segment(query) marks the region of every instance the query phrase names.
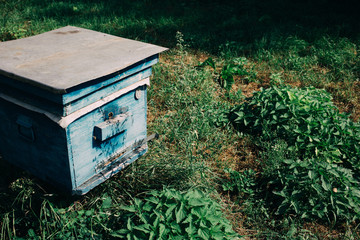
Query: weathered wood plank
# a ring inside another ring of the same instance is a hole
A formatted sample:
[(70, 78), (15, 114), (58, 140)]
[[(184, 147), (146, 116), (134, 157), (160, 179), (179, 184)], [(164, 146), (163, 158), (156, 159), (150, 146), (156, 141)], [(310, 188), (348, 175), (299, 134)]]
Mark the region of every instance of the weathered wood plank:
[[(104, 165), (118, 155), (124, 149), (138, 141), (144, 140), (146, 137), (146, 85), (140, 88), (142, 92), (140, 100), (135, 100), (135, 89), (107, 104), (102, 107), (98, 108), (72, 123), (68, 127), (68, 133), (71, 140), (72, 154), (72, 164), (74, 164), (76, 184), (78, 186), (82, 184), (103, 169), (97, 167)], [(94, 126), (102, 123), (107, 120), (110, 112), (115, 116), (122, 114), (124, 107), (129, 115), (128, 120), (128, 128), (123, 132), (105, 141), (97, 141), (93, 139), (94, 130)]]
[(116, 174), (120, 171), (125, 168), (140, 157), (146, 153), (148, 149), (147, 145), (146, 143), (138, 147), (132, 151), (127, 153), (126, 155), (121, 155), (118, 160), (117, 158), (112, 164), (105, 167), (100, 172), (93, 176), (85, 182), (73, 190), (73, 194), (76, 195), (81, 195), (85, 194), (92, 189), (98, 185), (111, 177)]
[[(85, 105), (81, 104), (88, 99), (92, 99), (96, 100), (109, 94), (112, 90), (103, 90), (108, 86), (112, 86), (113, 91), (129, 85), (137, 81), (145, 78), (151, 75), (151, 66), (158, 62), (157, 56), (153, 56), (135, 65), (130, 69), (126, 69), (122, 72), (103, 77), (94, 81), (90, 82), (88, 86), (84, 86), (69, 93), (61, 95), (54, 94), (52, 93), (24, 83), (13, 81), (7, 77), (0, 75), (0, 85), (1, 91), (19, 99), (24, 102), (30, 102), (35, 106), (46, 109), (47, 111), (64, 116), (65, 116), (75, 111)], [(100, 90), (103, 96), (97, 92)], [(140, 76), (136, 73), (141, 73)]]
[(147, 87), (150, 83), (151, 65), (158, 63), (158, 53), (167, 49), (161, 47), (83, 29), (70, 26), (28, 38), (0, 43), (0, 152), (5, 159), (65, 191), (75, 194), (84, 194), (147, 152), (147, 131), (146, 127), (147, 97)]
[[(72, 188), (72, 180), (70, 176), (70, 171), (65, 130), (44, 115), (24, 108), (13, 103), (0, 98), (0, 131), (1, 135), (0, 140), (0, 152), (4, 159), (13, 164), (32, 173), (39, 178), (58, 187), (63, 191), (71, 192)], [(33, 137), (29, 137), (26, 132), (22, 132), (21, 127), (33, 134)]]
[(119, 97), (124, 94), (137, 88), (144, 85), (150, 85), (150, 81), (149, 78), (148, 78), (137, 82), (120, 90), (109, 95), (103, 98), (98, 101), (88, 105), (85, 107), (67, 116), (61, 118), (58, 122), (58, 124), (64, 128), (68, 126), (69, 124), (78, 119), (97, 108), (99, 108)]
[(67, 94), (63, 94), (62, 104), (66, 105), (67, 104), (98, 90), (104, 87), (112, 84), (130, 76), (136, 74), (145, 70), (149, 68), (158, 62), (158, 53), (133, 65), (114, 74), (111, 74), (89, 82), (87, 82), (81, 85), (68, 90)]
[(130, 115), (128, 112), (112, 117), (112, 113), (110, 111), (109, 115), (111, 115), (108, 119), (94, 127), (93, 138), (94, 140), (102, 142), (119, 134), (128, 129), (130, 124)]
[[(151, 73), (151, 68), (148, 68), (134, 75), (132, 75), (119, 81), (107, 86), (100, 88), (97, 89), (97, 91), (93, 91), (92, 93), (85, 96), (81, 98), (77, 99), (65, 106), (65, 110), (63, 116), (66, 116), (82, 108), (99, 100), (100, 99), (120, 90), (128, 87), (129, 86), (149, 77), (150, 77)], [(87, 92), (87, 89), (84, 89), (85, 92)], [(81, 94), (85, 95), (83, 92)]]
[(21, 81), (57, 94), (66, 93), (67, 90), (92, 80), (100, 78), (119, 71), (147, 58), (165, 50), (166, 48), (110, 35), (76, 27), (69, 26), (58, 29), (31, 37), (10, 41), (0, 43), (0, 73), (11, 78), (15, 81)]

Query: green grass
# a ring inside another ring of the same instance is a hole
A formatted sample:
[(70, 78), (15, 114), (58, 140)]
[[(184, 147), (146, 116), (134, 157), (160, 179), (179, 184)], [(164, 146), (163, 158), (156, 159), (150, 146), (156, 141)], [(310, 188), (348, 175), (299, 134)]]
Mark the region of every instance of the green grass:
[[(219, 202), (223, 212), (216, 212), (217, 218), (228, 217), (234, 231), (245, 237), (259, 239), (359, 239), (359, 212), (358, 175), (359, 163), (354, 149), (359, 149), (358, 134), (350, 136), (349, 131), (357, 129), (360, 111), (359, 98), (360, 59), (358, 54), (360, 45), (359, 16), (351, 1), (340, 2), (332, 1), (234, 1), (164, 1), (154, 0), (132, 1), (104, 1), (80, 0), (75, 1), (0, 0), (0, 40), (4, 41), (26, 37), (68, 25), (73, 25), (165, 46), (171, 49), (161, 56), (160, 63), (155, 66), (148, 94), (148, 131), (160, 133), (160, 138), (150, 143), (148, 153), (124, 170), (82, 197), (63, 196), (36, 178), (0, 160), (2, 172), (0, 179), (0, 239), (84, 239), (111, 239), (117, 236), (148, 234), (152, 231), (159, 235), (169, 236), (169, 229), (206, 239), (210, 232), (204, 230), (195, 212), (207, 211), (214, 201)], [(245, 131), (237, 125), (233, 126), (227, 115), (231, 108), (249, 117), (237, 120), (248, 121), (254, 131)], [(148, 219), (132, 211), (133, 207), (140, 209), (151, 219), (157, 214), (164, 214), (170, 218), (149, 231)], [(208, 202), (203, 209), (192, 210), (197, 200), (181, 199), (179, 193), (198, 193)], [(194, 215), (195, 230), (181, 217), (184, 209)], [(284, 121), (279, 121), (280, 115), (284, 115), (284, 109), (279, 109), (278, 102), (292, 107)], [(282, 91), (291, 93), (299, 100), (287, 102)], [(335, 129), (343, 131), (340, 139), (329, 133)], [(261, 87), (266, 90), (251, 97), (251, 92)], [(221, 237), (214, 227), (212, 238)], [(327, 124), (325, 114), (335, 121)], [(256, 103), (263, 109), (257, 116)], [(151, 202), (151, 196), (165, 201)], [(215, 221), (203, 218), (207, 225)], [(321, 142), (310, 143), (309, 137)], [(161, 209), (154, 216), (153, 208)], [(320, 144), (329, 140), (331, 145)], [(290, 125), (285, 135), (286, 124)]]

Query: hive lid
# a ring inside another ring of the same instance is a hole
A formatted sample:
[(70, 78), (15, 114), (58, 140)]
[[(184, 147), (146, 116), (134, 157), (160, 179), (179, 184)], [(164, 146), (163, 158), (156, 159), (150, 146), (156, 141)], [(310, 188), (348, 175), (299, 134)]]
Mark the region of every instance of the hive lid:
[(65, 93), (69, 89), (99, 78), (122, 70), (146, 58), (157, 54), (168, 49), (162, 47), (98, 32), (77, 27), (69, 26), (61, 28), (31, 37), (15, 40), (0, 43), (0, 74), (10, 77), (12, 81), (20, 81), (49, 91), (58, 94)]

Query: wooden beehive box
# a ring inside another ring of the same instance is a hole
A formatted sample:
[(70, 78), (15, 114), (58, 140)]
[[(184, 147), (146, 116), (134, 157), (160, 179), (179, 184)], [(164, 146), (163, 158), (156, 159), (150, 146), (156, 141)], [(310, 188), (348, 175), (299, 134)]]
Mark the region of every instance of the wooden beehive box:
[(0, 43), (0, 153), (5, 160), (30, 172), (39, 178), (73, 194), (84, 194), (144, 154), (147, 150), (146, 109), (147, 111), (146, 93), (152, 65), (158, 63), (158, 56), (165, 48), (76, 27), (68, 26), (31, 37)]

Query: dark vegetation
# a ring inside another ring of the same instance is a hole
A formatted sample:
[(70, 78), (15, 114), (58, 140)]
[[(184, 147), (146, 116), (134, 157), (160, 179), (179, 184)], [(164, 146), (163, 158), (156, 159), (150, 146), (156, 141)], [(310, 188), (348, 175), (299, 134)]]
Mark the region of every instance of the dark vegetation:
[(78, 1), (0, 0), (0, 40), (5, 41), (30, 36), (67, 25), (73, 25), (168, 47), (169, 51), (161, 56), (161, 61), (154, 69), (148, 101), (148, 131), (160, 133), (160, 138), (151, 143), (147, 154), (123, 171), (84, 196), (76, 198), (62, 195), (34, 177), (0, 159), (0, 239), (111, 239), (115, 238), (146, 239), (234, 239), (236, 234), (249, 239), (358, 239), (360, 234), (358, 228), (360, 214), (359, 165), (360, 59), (358, 54), (360, 41), (360, 20), (355, 1), (266, 1), (262, 0), (168, 1), (151, 0), (135, 1)]

